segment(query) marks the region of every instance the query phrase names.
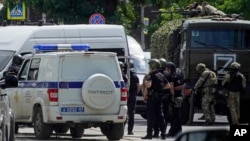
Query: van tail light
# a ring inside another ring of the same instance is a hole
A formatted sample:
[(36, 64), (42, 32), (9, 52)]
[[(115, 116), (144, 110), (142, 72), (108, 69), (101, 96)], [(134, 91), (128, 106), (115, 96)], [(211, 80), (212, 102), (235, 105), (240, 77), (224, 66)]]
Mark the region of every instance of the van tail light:
[(126, 103), (127, 99), (127, 89), (123, 87), (122, 89), (121, 87), (121, 101), (125, 101)]
[(58, 89), (54, 88), (51, 88), (47, 90), (48, 96), (50, 102), (58, 102)]

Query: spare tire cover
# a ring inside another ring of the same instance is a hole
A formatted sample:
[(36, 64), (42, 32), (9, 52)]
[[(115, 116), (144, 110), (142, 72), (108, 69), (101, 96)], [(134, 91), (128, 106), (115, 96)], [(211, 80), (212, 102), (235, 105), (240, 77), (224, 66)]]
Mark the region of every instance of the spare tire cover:
[(82, 96), (84, 103), (86, 103), (87, 106), (93, 109), (104, 109), (108, 107), (114, 102), (115, 98), (115, 85), (112, 79), (111, 79), (107, 76), (103, 74), (95, 74), (91, 76), (83, 83), (82, 90)]

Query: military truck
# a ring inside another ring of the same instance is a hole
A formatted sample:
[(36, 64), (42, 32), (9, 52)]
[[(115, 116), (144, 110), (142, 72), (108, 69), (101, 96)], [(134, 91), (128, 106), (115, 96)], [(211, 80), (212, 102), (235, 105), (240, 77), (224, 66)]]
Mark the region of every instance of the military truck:
[(250, 64), (248, 59), (250, 55), (250, 21), (246, 20), (227, 17), (203, 17), (201, 18), (188, 18), (180, 20), (174, 20), (167, 23), (154, 33), (151, 38), (151, 46), (152, 58), (159, 58), (163, 57), (175, 63), (183, 75), (185, 84), (184, 85), (183, 95), (184, 99), (182, 106), (182, 121), (184, 125), (192, 122), (194, 113), (201, 110), (200, 101), (201, 98), (195, 95), (192, 90), (199, 76), (195, 69), (196, 65), (199, 63), (205, 63), (208, 68), (212, 70), (217, 74), (219, 83), (217, 87), (215, 110), (216, 114), (227, 115), (230, 122), (231, 118), (226, 104), (226, 93), (222, 87), (221, 84), (222, 79), (230, 64), (234, 61), (239, 62), (242, 66), (240, 70), (245, 76), (247, 80), (247, 86), (245, 92), (242, 92), (240, 98), (240, 123), (250, 123), (250, 116), (247, 109), (250, 105)]

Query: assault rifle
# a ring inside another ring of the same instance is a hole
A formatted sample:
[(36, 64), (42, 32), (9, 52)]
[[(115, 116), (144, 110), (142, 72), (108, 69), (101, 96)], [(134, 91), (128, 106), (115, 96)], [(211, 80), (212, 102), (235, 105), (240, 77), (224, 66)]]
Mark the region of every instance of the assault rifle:
[[(198, 17), (201, 12), (200, 10), (196, 10), (192, 9), (194, 10), (178, 9), (176, 9), (172, 11), (168, 10), (162, 11), (158, 10), (160, 11), (152, 11), (150, 12), (157, 13), (167, 13), (171, 14), (171, 17), (173, 13), (181, 14), (182, 15), (186, 18), (194, 17)], [(218, 15), (202, 16), (200, 17), (209, 18), (227, 18), (240, 19), (244, 19), (243, 15), (242, 13), (238, 14), (234, 13), (232, 14), (227, 14), (223, 16)]]
[(152, 11), (150, 12), (157, 13), (168, 13), (172, 15), (174, 13), (180, 14), (184, 16), (185, 17), (191, 17), (198, 16), (201, 11), (197, 10), (189, 10), (179, 9), (175, 9), (177, 10), (170, 11), (164, 10), (166, 11)]

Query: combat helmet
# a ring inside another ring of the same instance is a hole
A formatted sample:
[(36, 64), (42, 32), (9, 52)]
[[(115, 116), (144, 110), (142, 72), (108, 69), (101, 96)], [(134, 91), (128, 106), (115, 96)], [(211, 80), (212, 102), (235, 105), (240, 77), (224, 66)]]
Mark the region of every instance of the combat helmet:
[(125, 66), (123, 62), (119, 61), (119, 64), (121, 69), (125, 68)]
[(21, 65), (24, 59), (23, 58), (20, 54), (18, 54), (14, 56), (12, 61), (13, 63), (13, 64), (17, 65)]
[(165, 69), (167, 65), (167, 62), (165, 58), (161, 58), (159, 59), (161, 67), (160, 65), (160, 67), (163, 69)]
[(172, 62), (167, 62), (166, 68), (168, 68), (172, 71), (170, 72), (173, 73), (176, 71), (176, 65)]
[(160, 61), (157, 59), (151, 59), (148, 64), (150, 65), (148, 66), (152, 69), (159, 69), (160, 67)]
[(233, 62), (232, 64), (231, 62), (230, 69), (239, 70), (241, 66), (239, 63), (235, 62)]
[(200, 73), (201, 73), (205, 70), (206, 66), (204, 63), (200, 63), (196, 65), (196, 71)]
[(135, 68), (134, 65), (133, 60), (130, 60), (130, 71), (135, 72)]

